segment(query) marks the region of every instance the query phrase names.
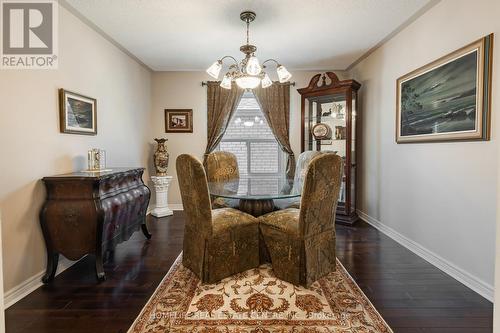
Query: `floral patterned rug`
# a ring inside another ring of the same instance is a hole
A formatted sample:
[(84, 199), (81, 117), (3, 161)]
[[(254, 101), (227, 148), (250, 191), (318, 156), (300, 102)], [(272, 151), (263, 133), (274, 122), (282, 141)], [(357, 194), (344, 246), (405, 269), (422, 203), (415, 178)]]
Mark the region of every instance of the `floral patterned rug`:
[(182, 266), (182, 253), (171, 268), (130, 329), (129, 333), (165, 332), (178, 333), (322, 333), (393, 333), (390, 328), (337, 259), (337, 271), (315, 282), (309, 289), (298, 287), (278, 279), (273, 274), (271, 266), (266, 264), (259, 267), (233, 276), (211, 285), (201, 285), (197, 277), (189, 270)]

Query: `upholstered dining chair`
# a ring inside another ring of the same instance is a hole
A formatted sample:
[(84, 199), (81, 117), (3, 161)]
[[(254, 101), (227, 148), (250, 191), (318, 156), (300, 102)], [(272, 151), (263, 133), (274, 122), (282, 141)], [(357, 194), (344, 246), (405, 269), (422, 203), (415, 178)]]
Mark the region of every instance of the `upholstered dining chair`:
[(258, 220), (252, 216), (232, 208), (224, 208), (212, 210), (208, 188), (206, 173), (201, 162), (191, 155), (183, 154), (176, 159), (176, 166), (183, 206), (186, 218), (184, 233), (183, 252), (183, 264), (197, 275), (203, 283), (213, 283), (231, 275), (259, 266), (259, 237)]
[[(218, 152), (213, 152), (207, 155), (205, 162), (205, 166), (207, 177), (209, 182), (226, 181), (239, 179), (239, 171), (236, 156), (232, 153), (224, 151), (216, 151)], [(212, 209), (229, 207), (238, 208), (238, 200), (216, 197), (212, 197)]]
[[(313, 158), (320, 155), (322, 153), (319, 151), (303, 151), (297, 159), (292, 192), (301, 192), (303, 183), (305, 176), (306, 171), (309, 164)], [(278, 209), (295, 208), (300, 208), (300, 198), (293, 198), (287, 199), (275, 200), (275, 205)]]
[(290, 208), (269, 213), (259, 218), (261, 233), (276, 276), (295, 285), (303, 285), (307, 287), (317, 280), (335, 269), (336, 264), (335, 241), (335, 216), (343, 168), (343, 162), (341, 157), (335, 154), (321, 154), (313, 159), (310, 163), (304, 181), (300, 209)]

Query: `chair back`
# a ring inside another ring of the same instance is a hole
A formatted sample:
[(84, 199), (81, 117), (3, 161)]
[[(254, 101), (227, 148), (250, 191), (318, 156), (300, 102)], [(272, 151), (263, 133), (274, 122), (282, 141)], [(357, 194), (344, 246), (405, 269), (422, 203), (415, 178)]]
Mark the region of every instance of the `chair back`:
[(331, 229), (335, 230), (335, 216), (342, 178), (343, 172), (343, 161), (341, 157), (332, 153), (326, 153), (315, 157), (309, 164), (306, 174), (302, 191), (300, 215), (299, 230), (302, 236), (309, 236), (318, 234)]
[(314, 157), (318, 156), (322, 153), (318, 151), (303, 151), (299, 156), (297, 160), (295, 173), (293, 187), (292, 192), (297, 193), (301, 193), (308, 165)]
[(205, 164), (207, 176), (209, 182), (231, 180), (239, 178), (239, 172), (237, 160), (236, 156), (232, 153), (224, 151), (219, 151), (208, 154), (206, 159)]
[(177, 157), (176, 164), (177, 173), (184, 211), (186, 218), (186, 228), (192, 228), (205, 235), (211, 235), (212, 231), (211, 210), (211, 205), (206, 175), (202, 163), (196, 158), (187, 154), (183, 154)]

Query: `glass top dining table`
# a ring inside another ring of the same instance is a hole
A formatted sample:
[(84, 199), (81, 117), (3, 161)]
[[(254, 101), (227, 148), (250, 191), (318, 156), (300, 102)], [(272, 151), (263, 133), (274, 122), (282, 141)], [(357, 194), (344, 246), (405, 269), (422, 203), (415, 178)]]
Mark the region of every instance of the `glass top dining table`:
[(239, 209), (252, 215), (259, 216), (274, 210), (274, 199), (284, 199), (300, 197), (299, 186), (294, 186), (294, 180), (282, 174), (276, 175), (240, 175), (240, 179), (212, 182), (208, 182), (209, 191), (212, 196), (239, 200)]

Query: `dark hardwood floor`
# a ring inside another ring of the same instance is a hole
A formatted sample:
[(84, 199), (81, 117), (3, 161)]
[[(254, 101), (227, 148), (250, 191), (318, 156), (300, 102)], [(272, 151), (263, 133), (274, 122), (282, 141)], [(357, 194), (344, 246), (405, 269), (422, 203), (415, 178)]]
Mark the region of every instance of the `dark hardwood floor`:
[[(52, 285), (41, 287), (11, 307), (6, 312), (7, 333), (28, 333), (46, 332), (55, 333), (82, 332), (101, 333), (126, 332), (180, 252), (183, 238), (183, 212), (176, 212), (173, 217), (159, 219), (149, 218), (149, 226), (154, 238), (147, 242), (139, 231), (127, 242), (120, 244), (105, 265), (107, 280), (97, 285), (93, 269), (93, 258), (87, 257), (56, 277)], [(337, 247), (338, 257), (365, 293), (396, 333), (481, 333), (492, 332), (492, 304), (488, 301), (365, 223), (361, 222), (354, 227), (337, 226)]]

